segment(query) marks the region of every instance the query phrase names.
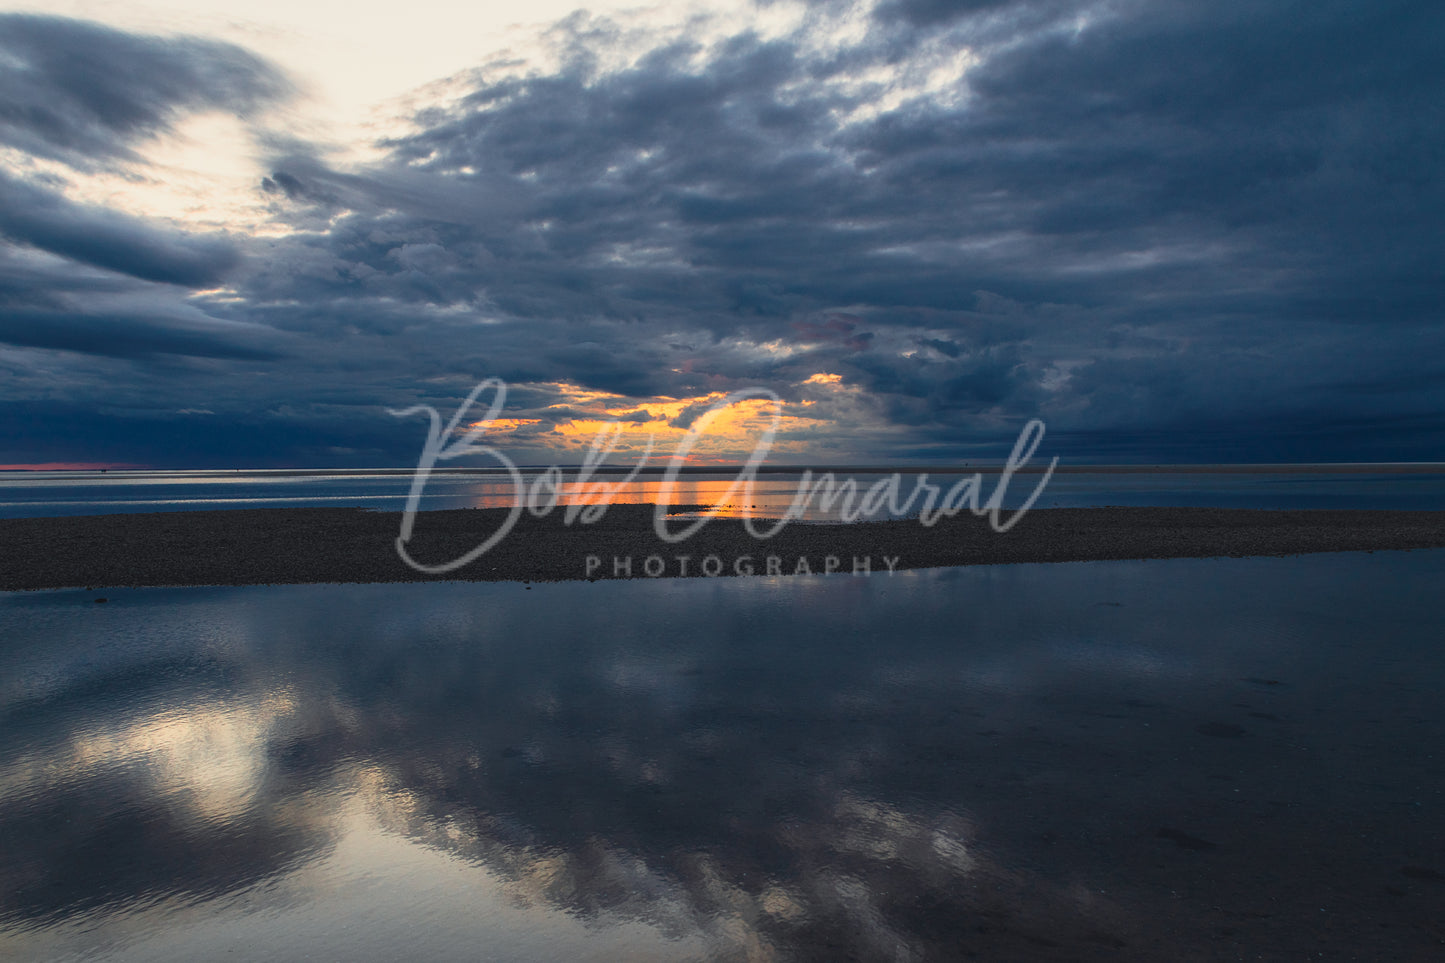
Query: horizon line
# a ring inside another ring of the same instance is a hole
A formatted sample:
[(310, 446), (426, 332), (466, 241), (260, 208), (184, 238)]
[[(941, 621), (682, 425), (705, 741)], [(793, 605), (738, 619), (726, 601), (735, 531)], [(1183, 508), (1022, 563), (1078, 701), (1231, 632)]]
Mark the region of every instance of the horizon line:
[[(1377, 472), (1412, 473), (1445, 472), (1445, 462), (1406, 461), (1356, 462), (1129, 462), (1125, 463), (1087, 462), (1054, 465), (1053, 472), (1063, 474), (1098, 473), (1136, 474), (1151, 473), (1291, 473), (1314, 472), (1360, 473)], [(90, 473), (94, 474), (177, 473), (414, 474), (416, 467), (188, 467), (151, 467), (131, 463), (61, 462), (0, 465), (0, 472), (17, 474), (40, 473)], [(1001, 473), (1008, 466), (1005, 460), (973, 463), (898, 464), (761, 464), (754, 469), (758, 474), (819, 473), (880, 474), (884, 473), (943, 474)], [(604, 465), (591, 466), (590, 473), (610, 475), (635, 472), (641, 475), (661, 475), (670, 469), (664, 465)], [(741, 463), (709, 465), (682, 465), (678, 474), (737, 474), (746, 466)], [(505, 467), (433, 467), (432, 474), (507, 474)], [(582, 472), (584, 465), (515, 465), (519, 472), (533, 473), (555, 468), (570, 475)], [(1039, 474), (1048, 470), (1048, 464), (1024, 464), (1013, 469), (1017, 474)]]

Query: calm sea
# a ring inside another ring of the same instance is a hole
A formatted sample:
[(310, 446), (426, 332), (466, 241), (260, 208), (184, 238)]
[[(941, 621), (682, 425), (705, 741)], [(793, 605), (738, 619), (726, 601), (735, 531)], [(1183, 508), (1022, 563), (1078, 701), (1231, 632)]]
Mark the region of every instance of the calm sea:
[[(403, 508), (414, 476), (407, 470), (285, 471), (232, 471), (0, 472), (0, 518), (291, 506), (353, 506), (389, 511)], [(1157, 505), (1287, 508), (1445, 509), (1445, 471), (1302, 470), (1286, 466), (1277, 471), (1056, 472), (1044, 487), (1036, 506)], [(783, 473), (760, 475), (749, 497), (732, 491), (735, 474), (691, 474), (681, 477), (667, 498), (660, 476), (643, 476), (629, 483), (623, 475), (602, 475), (579, 483), (571, 471), (565, 476), (560, 501), (583, 501), (604, 497), (618, 504), (668, 502), (672, 504), (722, 506), (726, 512), (752, 511), (762, 516), (781, 516), (798, 496), (802, 474)], [(518, 495), (511, 480), (497, 472), (436, 472), (428, 480), (419, 506), (422, 510), (510, 506)], [(1004, 506), (1017, 507), (1037, 488), (1043, 476), (1019, 473), (1006, 488)], [(839, 482), (850, 476), (862, 490), (886, 477), (880, 473), (838, 474)], [(828, 521), (838, 510), (824, 511), (814, 499), (803, 518)], [(928, 475), (932, 483), (948, 487), (966, 476), (946, 473)], [(984, 499), (994, 491), (999, 476), (984, 474), (981, 489)], [(902, 497), (912, 491), (918, 474), (911, 470), (902, 476)], [(523, 483), (531, 488), (537, 473), (526, 472)], [(598, 484), (610, 487), (605, 497), (595, 493)]]

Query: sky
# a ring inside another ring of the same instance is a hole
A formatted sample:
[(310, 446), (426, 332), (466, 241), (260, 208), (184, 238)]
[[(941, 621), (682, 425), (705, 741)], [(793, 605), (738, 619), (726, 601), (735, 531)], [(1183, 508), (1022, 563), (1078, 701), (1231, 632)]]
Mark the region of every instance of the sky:
[[(772, 463), (926, 465), (1003, 459), (1027, 421), (1047, 425), (1038, 453), (1071, 462), (1445, 461), (1445, 57), (1445, 7), (1432, 1), (912, 0), (631, 4), (287, 3), (0, 2), (0, 465), (71, 464), (164, 467), (403, 467), (417, 463), (427, 420), (391, 412), (429, 404), (445, 419), (483, 378), (504, 379), (507, 401), (485, 438), (521, 464), (576, 464), (603, 430), (614, 462), (669, 454), (698, 425), (694, 461), (738, 461), (775, 424)], [(698, 421), (720, 398), (764, 388), (780, 402), (751, 401)]]

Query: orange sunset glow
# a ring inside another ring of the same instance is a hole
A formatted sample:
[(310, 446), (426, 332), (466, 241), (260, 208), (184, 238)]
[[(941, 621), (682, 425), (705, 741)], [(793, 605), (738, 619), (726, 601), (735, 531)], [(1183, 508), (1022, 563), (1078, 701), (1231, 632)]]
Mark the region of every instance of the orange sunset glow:
[[(557, 395), (561, 400), (545, 407), (528, 410), (521, 416), (469, 423), (470, 428), (486, 426), (488, 435), (495, 444), (535, 445), (562, 452), (581, 453), (599, 443), (615, 457), (635, 459), (643, 456), (652, 445), (652, 462), (668, 459), (697, 427), (701, 429), (683, 461), (691, 465), (723, 464), (745, 457), (770, 429), (776, 432), (769, 450), (774, 454), (807, 454), (811, 435), (836, 426), (832, 418), (817, 416), (818, 396), (779, 402), (766, 398), (749, 398), (715, 409), (728, 395), (720, 391), (682, 398), (662, 396), (642, 401), (566, 383), (535, 385)], [(844, 393), (841, 375), (816, 373), (799, 384), (814, 395)]]

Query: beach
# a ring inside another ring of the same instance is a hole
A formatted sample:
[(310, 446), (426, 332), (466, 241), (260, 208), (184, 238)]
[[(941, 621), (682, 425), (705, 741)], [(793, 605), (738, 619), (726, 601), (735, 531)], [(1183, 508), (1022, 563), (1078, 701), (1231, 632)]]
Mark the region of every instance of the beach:
[(1442, 5), (961, 0), (815, 2), (368, 4), (70, 3), (0, 2), (0, 746), (0, 963), (480, 960), (514, 963), (1042, 963), (1276, 960), (1445, 960), (1445, 378)]
[[(1157, 507), (1038, 509), (1024, 515), (1004, 533), (969, 512), (926, 526), (915, 519), (839, 524), (792, 522), (771, 538), (755, 539), (737, 518), (711, 518), (687, 539), (668, 543), (654, 534), (652, 505), (613, 505), (595, 523), (568, 522), (562, 509), (540, 518), (523, 512), (505, 537), (467, 564), (435, 575), (409, 566), (396, 551), (402, 514), (349, 508), (283, 508), (0, 519), (0, 591), (99, 586), (155, 586), (394, 582), (436, 579), (550, 581), (570, 579), (874, 573), (933, 567), (1045, 562), (1296, 555), (1323, 552), (1400, 550), (1445, 547), (1445, 511), (1283, 510)], [(422, 565), (437, 568), (466, 555), (507, 524), (504, 508), (418, 512), (408, 551)], [(679, 532), (697, 519), (669, 519), (669, 530)], [(766, 532), (777, 523), (760, 519), (758, 529)], [(999, 518), (1004, 525), (1015, 516), (1006, 510)]]
[(777, 523), (784, 486), (747, 526), (742, 505), (673, 504), (658, 535), (655, 504), (561, 505), (541, 515), (489, 506), (397, 511), (314, 505), (0, 518), (0, 767), (1, 880), (0, 948), (22, 958), (143, 960), (343, 954), (357, 960), (466, 957), (483, 944), (512, 959), (910, 959), (1149, 960), (1164, 958), (1421, 957), (1442, 945), (1438, 744), (1445, 738), (1435, 598), (1445, 562), (1445, 510), (1144, 506), (1043, 507), (937, 518)]

